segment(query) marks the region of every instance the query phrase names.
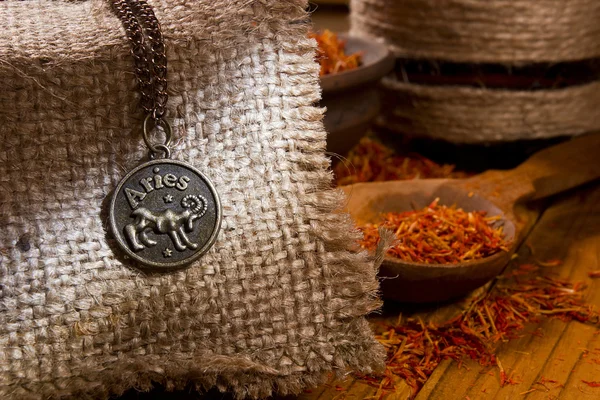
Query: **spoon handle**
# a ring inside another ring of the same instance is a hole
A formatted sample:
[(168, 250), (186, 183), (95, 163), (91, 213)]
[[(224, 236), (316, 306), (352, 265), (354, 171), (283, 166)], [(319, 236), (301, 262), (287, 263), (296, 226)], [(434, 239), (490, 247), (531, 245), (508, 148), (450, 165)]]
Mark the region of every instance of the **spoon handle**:
[(489, 171), (467, 180), (466, 187), (476, 188), (481, 195), (495, 197), (499, 206), (511, 206), (520, 201), (538, 199), (554, 195), (600, 178), (600, 132), (584, 135), (542, 150), (536, 153), (515, 169), (507, 171)]

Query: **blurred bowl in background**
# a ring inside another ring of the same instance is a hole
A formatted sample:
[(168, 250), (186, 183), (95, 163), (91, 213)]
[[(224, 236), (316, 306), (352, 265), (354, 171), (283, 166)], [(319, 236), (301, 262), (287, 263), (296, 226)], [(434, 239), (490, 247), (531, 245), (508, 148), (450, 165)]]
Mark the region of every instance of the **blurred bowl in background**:
[(354, 146), (365, 133), (379, 112), (381, 107), (380, 97), (377, 82), (394, 68), (394, 58), (385, 45), (371, 40), (350, 36), (346, 34), (338, 34), (339, 39), (346, 41), (345, 51), (348, 55), (359, 51), (362, 55), (362, 63), (358, 68), (334, 74), (325, 75), (320, 78), (322, 93), (321, 105), (328, 108), (323, 122), (328, 133), (327, 146), (328, 151), (344, 155)]

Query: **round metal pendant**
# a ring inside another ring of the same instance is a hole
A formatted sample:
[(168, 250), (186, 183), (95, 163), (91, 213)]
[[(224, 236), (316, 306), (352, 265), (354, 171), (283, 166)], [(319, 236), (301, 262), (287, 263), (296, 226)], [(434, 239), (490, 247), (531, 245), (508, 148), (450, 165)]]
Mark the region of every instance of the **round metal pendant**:
[(199, 258), (214, 244), (220, 228), (222, 212), (219, 197), (211, 181), (195, 168), (183, 162), (165, 159), (159, 159), (142, 164), (131, 171), (120, 181), (113, 195), (109, 212), (111, 230), (119, 245), (128, 256), (146, 266), (162, 269), (180, 268)]

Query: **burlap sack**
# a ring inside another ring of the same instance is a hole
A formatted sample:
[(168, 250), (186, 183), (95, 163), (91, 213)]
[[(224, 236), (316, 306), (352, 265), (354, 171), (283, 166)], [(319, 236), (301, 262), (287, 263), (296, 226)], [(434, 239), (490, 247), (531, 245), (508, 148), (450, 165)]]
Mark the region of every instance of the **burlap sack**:
[(331, 177), (322, 122), (323, 110), (312, 106), (319, 100), (318, 67), (314, 60), (315, 43), (307, 38), (306, 1), (151, 0), (163, 28), (168, 51), (170, 92), (169, 112), (176, 138), (174, 158), (192, 163), (214, 181), (223, 205), (223, 225), (215, 246), (189, 269), (169, 274), (147, 274), (115, 259), (105, 232), (106, 218), (103, 212), (107, 196), (122, 176), (146, 157), (140, 130), (142, 119), (132, 61), (123, 28), (105, 1), (0, 1), (0, 208), (0, 398), (106, 397), (132, 387), (148, 389), (152, 380), (176, 389), (191, 382), (199, 389), (215, 386), (235, 392), (238, 397), (297, 392), (320, 379), (325, 371), (355, 368), (368, 372), (383, 359), (363, 316), (379, 306), (375, 270), (364, 254), (350, 252), (357, 234), (346, 215), (335, 211), (343, 199), (339, 193), (327, 190)]

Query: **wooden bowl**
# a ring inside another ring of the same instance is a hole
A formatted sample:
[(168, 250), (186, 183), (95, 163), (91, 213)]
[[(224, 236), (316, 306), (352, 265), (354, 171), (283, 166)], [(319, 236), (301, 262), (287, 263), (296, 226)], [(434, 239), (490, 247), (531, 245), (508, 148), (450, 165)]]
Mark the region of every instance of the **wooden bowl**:
[(363, 136), (371, 123), (378, 114), (381, 106), (376, 82), (393, 69), (394, 59), (385, 45), (373, 41), (344, 34), (338, 34), (339, 38), (346, 41), (346, 53), (351, 54), (355, 52), (362, 52), (362, 65), (355, 69), (321, 77), (320, 81), (323, 93), (321, 105), (328, 108), (324, 120), (325, 127), (328, 133), (327, 146), (328, 151), (345, 155), (351, 147)]
[[(511, 243), (515, 241), (516, 227), (512, 220), (495, 204), (479, 195), (470, 193), (461, 186), (461, 181), (453, 181), (445, 179), (425, 179), (421, 180), (377, 182), (373, 183), (359, 183), (341, 188), (349, 195), (347, 208), (358, 225), (377, 222), (382, 214), (389, 212), (401, 212), (424, 208), (438, 197), (443, 205), (457, 205), (467, 211), (484, 211), (490, 216), (501, 216), (506, 240)], [(452, 264), (429, 264), (404, 261), (387, 255), (378, 273), (381, 279), (381, 291), (384, 298), (396, 301), (412, 303), (430, 303), (450, 300), (460, 297), (484, 284), (499, 274), (509, 261), (513, 251), (508, 252), (503, 251), (484, 259)]]
[(358, 52), (362, 53), (362, 60), (361, 64), (358, 68), (334, 74), (325, 75), (320, 78), (321, 86), (324, 95), (346, 90), (372, 82), (377, 81), (393, 69), (394, 63), (394, 58), (385, 45), (374, 41), (358, 37), (350, 36), (345, 33), (340, 33), (337, 38), (346, 41), (345, 54), (352, 54)]

